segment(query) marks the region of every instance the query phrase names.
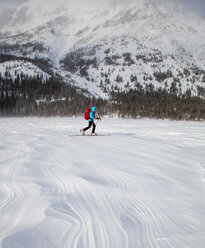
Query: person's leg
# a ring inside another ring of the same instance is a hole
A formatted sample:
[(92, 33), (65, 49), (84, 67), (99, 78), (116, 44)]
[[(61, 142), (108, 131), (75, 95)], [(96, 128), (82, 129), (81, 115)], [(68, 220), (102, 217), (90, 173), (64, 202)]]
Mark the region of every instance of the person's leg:
[(93, 124), (91, 125), (93, 125), (92, 129), (92, 133), (95, 133), (96, 124), (93, 122)]
[(94, 121), (89, 121), (89, 123), (88, 127), (87, 127), (81, 130), (86, 131), (87, 130), (92, 126), (93, 122)]

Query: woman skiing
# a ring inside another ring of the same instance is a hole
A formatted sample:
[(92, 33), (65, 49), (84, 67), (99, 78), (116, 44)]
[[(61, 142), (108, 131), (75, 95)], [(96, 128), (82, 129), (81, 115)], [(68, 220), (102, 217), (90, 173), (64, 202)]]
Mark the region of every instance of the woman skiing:
[(88, 123), (88, 127), (85, 128), (80, 130), (83, 135), (85, 135), (85, 131), (91, 128), (92, 125), (92, 131), (91, 135), (95, 136), (96, 135), (97, 135), (95, 132), (96, 125), (94, 121), (94, 119), (100, 119), (100, 117), (96, 116), (95, 117), (96, 110), (95, 112), (96, 108), (97, 107), (92, 107), (92, 109), (89, 113)]

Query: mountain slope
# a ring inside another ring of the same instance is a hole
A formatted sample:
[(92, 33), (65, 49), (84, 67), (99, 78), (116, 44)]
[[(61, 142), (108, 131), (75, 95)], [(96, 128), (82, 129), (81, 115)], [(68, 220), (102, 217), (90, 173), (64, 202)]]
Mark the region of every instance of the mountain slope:
[(173, 91), (179, 95), (191, 89), (192, 95), (204, 97), (202, 90), (205, 85), (205, 54), (204, 50), (205, 44), (205, 20), (190, 13), (184, 14), (184, 9), (176, 2), (168, 3), (162, 0), (142, 0), (140, 1), (121, 2), (109, 1), (100, 5), (96, 4), (70, 7), (69, 5), (62, 7), (65, 1), (60, 1), (58, 10), (51, 5), (45, 13), (44, 3), (37, 7), (36, 2), (20, 7), (14, 12), (10, 22), (2, 28), (0, 44), (0, 52), (4, 54), (10, 54), (34, 59), (39, 58), (49, 60), (52, 70), (59, 73), (68, 82), (88, 90), (94, 96), (108, 98), (111, 91), (127, 91), (131, 88), (135, 89), (140, 86), (144, 88), (151, 84), (156, 89), (162, 87), (169, 92)]

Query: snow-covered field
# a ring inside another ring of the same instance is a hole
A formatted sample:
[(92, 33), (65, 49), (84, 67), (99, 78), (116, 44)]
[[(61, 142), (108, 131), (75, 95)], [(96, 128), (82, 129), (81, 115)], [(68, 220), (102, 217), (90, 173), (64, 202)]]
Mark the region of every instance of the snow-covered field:
[(79, 133), (79, 129), (88, 124), (81, 118), (5, 118), (0, 120), (0, 248), (7, 248), (156, 248), (205, 248), (205, 122), (183, 122), (152, 120), (134, 120), (104, 119), (97, 125), (97, 134), (112, 134), (108, 136), (71, 136)]

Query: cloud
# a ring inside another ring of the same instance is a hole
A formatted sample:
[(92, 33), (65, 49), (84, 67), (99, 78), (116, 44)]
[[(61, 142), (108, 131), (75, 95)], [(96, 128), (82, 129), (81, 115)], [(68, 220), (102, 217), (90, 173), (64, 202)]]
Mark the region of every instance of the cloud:
[[(60, 8), (68, 8), (70, 9), (74, 7), (75, 8), (79, 9), (92, 8), (94, 4), (95, 5), (105, 4), (103, 5), (105, 5), (112, 2), (118, 5), (119, 4), (120, 5), (123, 1), (127, 5), (131, 2), (140, 2), (145, 0), (7, 0), (2, 3), (1, 4), (2, 13), (0, 13), (0, 21), (3, 23), (1, 24), (5, 23), (6, 19), (10, 17), (10, 12), (8, 13), (4, 13), (5, 8), (15, 8), (19, 7), (24, 4), (27, 4), (29, 8), (33, 13), (26, 13), (29, 14), (34, 14), (35, 12), (41, 16), (41, 11), (42, 13), (47, 13), (47, 12), (56, 10)], [(199, 14), (205, 17), (205, 0), (171, 0), (172, 1), (183, 5), (187, 11), (188, 12), (194, 12)], [(170, 0), (163, 0), (161, 0), (167, 2), (165, 1), (170, 2)], [(152, 0), (147, 0), (150, 1)]]
[(5, 2), (1, 3), (1, 8), (15, 7), (24, 3), (28, 1), (29, 0), (6, 0)]
[[(69, 5), (77, 3), (77, 4), (81, 4), (85, 5), (90, 3), (94, 4), (95, 3), (104, 3), (114, 1), (115, 3), (119, 2), (120, 4), (121, 0), (74, 0), (76, 1), (70, 0), (60, 0), (56, 1), (50, 0), (43, 0), (45, 1), (39, 0), (7, 0), (2, 3), (1, 2), (1, 7), (15, 6), (17, 6), (26, 2), (30, 2), (32, 5), (32, 2), (40, 3), (44, 2), (49, 5), (50, 5), (51, 2), (56, 4), (54, 5), (57, 6), (62, 3), (68, 5)], [(205, 14), (205, 1), (203, 0), (176, 0), (191, 9), (195, 11), (204, 12)], [(132, 0), (127, 0), (127, 2), (131, 1)], [(134, 0), (137, 1), (141, 1), (139, 0)], [(171, 1), (169, 0), (164, 0), (167, 1)]]
[(204, 16), (205, 16), (205, 1), (203, 0), (179, 0), (180, 4), (181, 3), (189, 9), (190, 11), (198, 13)]

